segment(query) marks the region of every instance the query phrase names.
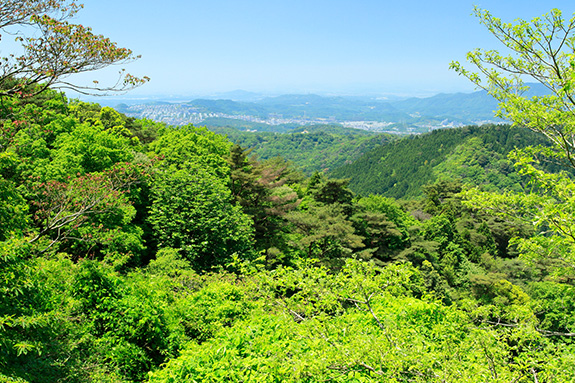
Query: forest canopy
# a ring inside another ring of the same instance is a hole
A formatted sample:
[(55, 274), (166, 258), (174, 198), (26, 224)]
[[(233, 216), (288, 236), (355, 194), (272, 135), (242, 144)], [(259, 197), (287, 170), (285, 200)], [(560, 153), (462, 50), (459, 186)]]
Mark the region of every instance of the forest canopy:
[[(558, 10), (531, 22), (505, 23), (478, 9), (479, 20), (519, 56), (505, 59), (493, 52), (469, 56), (489, 78), (490, 91), (502, 101), (501, 110), (516, 126), (469, 127), (407, 140), (428, 145), (418, 150), (443, 156), (441, 150), (453, 145), (448, 159), (440, 164), (417, 164), (418, 159), (400, 158), (407, 168), (433, 166), (443, 176), (422, 185), (423, 194), (400, 200), (384, 195), (382, 189), (355, 194), (348, 179), (329, 177), (319, 170), (308, 176), (282, 157), (259, 159), (245, 148), (203, 127), (174, 127), (148, 120), (130, 118), (109, 107), (68, 99), (53, 88), (62, 79), (54, 73), (19, 72), (1, 78), (0, 91), (0, 382), (321, 382), (448, 382), (566, 382), (575, 380), (575, 330), (574, 187), (571, 169), (558, 166), (571, 163), (571, 147), (561, 140), (571, 140), (573, 62), (571, 27)], [(86, 33), (91, 47), (91, 32), (66, 23), (80, 6), (72, 1), (25, 1), (16, 13), (15, 2), (4, 1), (0, 14), (1, 28), (28, 23), (47, 32), (43, 40), (23, 40), (32, 48), (40, 48), (58, 33)], [(530, 99), (518, 97), (503, 72), (523, 69), (557, 91), (548, 96)], [(551, 31), (565, 42), (547, 52), (558, 63), (545, 73), (545, 62), (536, 62)], [(379, 177), (400, 183), (406, 171)], [(55, 61), (64, 76), (75, 66)], [(440, 137), (462, 137), (460, 144), (441, 142)], [(515, 136), (540, 146), (514, 145)], [(479, 79), (457, 63), (453, 66), (473, 80)], [(520, 127), (530, 128), (548, 137), (528, 135)], [(500, 70), (484, 69), (483, 62), (494, 64)]]

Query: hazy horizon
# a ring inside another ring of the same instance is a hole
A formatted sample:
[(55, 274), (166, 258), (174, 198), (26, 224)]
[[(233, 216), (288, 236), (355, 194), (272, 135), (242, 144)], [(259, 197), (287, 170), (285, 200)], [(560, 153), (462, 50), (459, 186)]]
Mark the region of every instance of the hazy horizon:
[[(152, 77), (150, 83), (121, 97), (195, 97), (238, 90), (267, 94), (392, 95), (424, 97), (440, 93), (472, 92), (476, 89), (468, 80), (449, 70), (449, 62), (456, 60), (464, 63), (467, 52), (477, 48), (500, 49), (498, 41), (483, 27), (472, 13), (474, 5), (488, 10), (505, 21), (521, 18), (531, 20), (555, 7), (563, 10), (567, 19), (575, 10), (575, 3), (566, 0), (552, 1), (446, 0), (437, 2), (369, 0), (292, 0), (288, 2), (215, 0), (182, 2), (166, 0), (159, 7), (157, 2), (140, 1), (84, 0), (85, 7), (73, 21), (89, 26), (124, 47), (132, 49), (141, 59), (123, 66), (131, 75)], [(89, 83), (95, 79), (112, 82), (119, 68), (115, 67), (99, 73), (82, 75), (76, 78)]]
[[(195, 99), (224, 99), (236, 101), (252, 101), (252, 99), (256, 99), (281, 96), (286, 95), (316, 95), (324, 97), (330, 97), (371, 98), (383, 101), (387, 99), (391, 101), (412, 98), (423, 98), (432, 97), (439, 94), (472, 93), (478, 90), (470, 90), (434, 92), (367, 92), (363, 93), (345, 92), (328, 92), (319, 90), (315, 92), (280, 92), (263, 92), (251, 91), (240, 89), (235, 89), (228, 91), (199, 93), (195, 94), (189, 93), (160, 93), (150, 94), (130, 92), (124, 94), (107, 96), (93, 96), (73, 94), (67, 94), (68, 98), (98, 103), (105, 106), (115, 106), (121, 103), (132, 104), (143, 103), (155, 101), (173, 102), (174, 103), (191, 101)], [(245, 96), (235, 96), (241, 92), (246, 92)]]

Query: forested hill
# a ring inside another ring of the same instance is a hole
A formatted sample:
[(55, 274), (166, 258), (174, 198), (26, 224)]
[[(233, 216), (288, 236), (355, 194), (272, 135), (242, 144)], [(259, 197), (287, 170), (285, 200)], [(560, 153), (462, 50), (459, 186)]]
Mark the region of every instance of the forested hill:
[(331, 172), (329, 176), (350, 179), (349, 187), (361, 195), (376, 194), (397, 198), (419, 197), (422, 193), (422, 186), (444, 179), (460, 179), (465, 183), (481, 186), (490, 190), (518, 189), (521, 181), (520, 177), (515, 171), (511, 161), (507, 158), (507, 154), (515, 148), (523, 148), (529, 145), (537, 145), (547, 143), (544, 137), (526, 129), (512, 128), (507, 125), (486, 125), (481, 127), (471, 126), (461, 128), (436, 130), (430, 133), (389, 142), (367, 153), (351, 164), (347, 164)]
[(346, 128), (336, 125), (318, 125), (297, 128), (284, 133), (262, 132), (246, 132), (231, 128), (212, 127), (208, 128), (214, 132), (226, 135), (228, 139), (244, 148), (252, 150), (252, 154), (256, 155), (262, 160), (274, 158), (279, 156), (291, 162), (307, 175), (311, 175), (315, 171), (326, 172), (352, 162), (366, 153), (391, 140), (397, 139), (397, 137), (389, 134), (375, 133), (356, 129)]
[(392, 105), (396, 108), (411, 115), (433, 116), (439, 118), (455, 119), (458, 121), (477, 121), (481, 120), (494, 121), (494, 115), (493, 111), (497, 109), (497, 101), (484, 91), (470, 93), (440, 94), (425, 98), (411, 98), (393, 102)]
[[(520, 47), (512, 62), (491, 51), (476, 50), (469, 54), (501, 101), (501, 111), (514, 125), (527, 126), (550, 139), (549, 145), (537, 134), (504, 126), (470, 127), (441, 131), (380, 144), (390, 136), (354, 132), (340, 127), (305, 127), (285, 135), (247, 136), (286, 156), (301, 152), (300, 160), (320, 164), (310, 153), (326, 151), (333, 167), (337, 159), (360, 158), (332, 172), (336, 177), (350, 177), (352, 190), (348, 181), (317, 172), (306, 178), (294, 163), (279, 158), (259, 159), (223, 135), (189, 124), (179, 126), (126, 116), (111, 108), (67, 98), (49, 86), (64, 86), (85, 91), (107, 91), (98, 85), (87, 87), (68, 83), (68, 75), (132, 60), (131, 51), (68, 20), (80, 6), (73, 0), (1, 1), (0, 34), (17, 32), (24, 56), (6, 52), (0, 70), (0, 383), (107, 383), (286, 382), (506, 383), (575, 382), (575, 160), (575, 116), (575, 72), (570, 57), (557, 48), (575, 41), (575, 23), (564, 22), (558, 9), (530, 23), (503, 24), (486, 11), (476, 10), (481, 22), (510, 48)], [(515, 73), (540, 79), (551, 93), (548, 97), (520, 98)], [(123, 91), (148, 81), (126, 74), (113, 91)], [(322, 106), (322, 100), (292, 99), (296, 112)], [(557, 172), (542, 162), (567, 162), (567, 171)], [(451, 66), (474, 82), (480, 79), (453, 62)], [(423, 184), (424, 197), (398, 200), (373, 193), (402, 197), (419, 196)], [(512, 73), (513, 81), (501, 76), (493, 67)], [(540, 143), (517, 152), (507, 158), (510, 150)], [(364, 116), (379, 109), (366, 107)], [(210, 114), (209, 118), (234, 118)]]
[[(257, 160), (222, 136), (190, 125), (176, 128), (146, 120), (134, 120), (104, 106), (68, 101), (56, 92), (47, 91), (38, 97), (4, 99), (5, 108), (0, 108), (0, 255), (0, 382), (37, 383), (68, 382), (138, 383), (203, 382), (365, 382), (398, 381), (425, 383), (438, 381), (497, 382), (522, 381), (524, 360), (534, 360), (542, 378), (556, 375), (559, 382), (575, 381), (573, 334), (575, 327), (575, 273), (562, 260), (572, 263), (570, 239), (565, 237), (574, 220), (568, 217), (575, 203), (559, 205), (554, 202), (572, 196), (573, 181), (557, 174), (542, 174), (541, 191), (558, 185), (564, 189), (546, 199), (534, 194), (464, 193), (457, 183), (440, 182), (426, 187), (427, 198), (402, 202), (376, 195), (356, 197), (345, 182), (316, 172), (308, 179), (283, 160)], [(510, 165), (502, 154), (518, 144), (536, 143), (538, 138), (525, 132), (496, 126), (441, 131), (384, 145), (365, 158), (383, 158), (398, 185), (429, 182), (411, 169), (425, 169), (452, 179), (475, 162), (509, 171)], [(566, 210), (564, 225), (552, 232), (559, 209)], [(494, 367), (504, 379), (489, 379)], [(498, 215), (502, 200), (511, 203)], [(293, 137), (310, 137), (311, 133), (292, 133)], [(371, 179), (367, 168), (362, 176)]]

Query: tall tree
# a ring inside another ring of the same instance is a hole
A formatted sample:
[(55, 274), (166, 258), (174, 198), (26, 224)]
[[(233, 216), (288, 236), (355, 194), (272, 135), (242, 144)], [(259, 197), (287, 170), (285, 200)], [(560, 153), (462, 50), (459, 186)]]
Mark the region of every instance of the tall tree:
[(62, 89), (71, 89), (81, 93), (104, 93), (116, 91), (125, 91), (147, 82), (149, 78), (145, 77), (141, 78), (135, 77), (121, 70), (116, 83), (102, 86), (95, 80), (89, 85), (74, 83), (68, 79), (69, 75), (97, 70), (116, 64), (122, 64), (136, 59), (131, 50), (119, 47), (109, 39), (101, 35), (94, 34), (90, 28), (67, 22), (82, 6), (74, 0), (26, 0), (22, 1), (6, 0), (0, 3), (0, 33), (15, 35), (22, 48), (23, 54), (13, 54), (0, 58), (0, 97), (29, 96), (40, 93), (49, 87), (56, 87)]
[(263, 250), (273, 247), (281, 247), (280, 240), (282, 230), (286, 227), (285, 214), (299, 206), (300, 201), (296, 192), (287, 185), (288, 180), (293, 172), (288, 163), (280, 158), (264, 161), (259, 161), (254, 157), (248, 158), (250, 150), (244, 150), (240, 145), (232, 145), (228, 159), (231, 171), (230, 180), (230, 187), (233, 201), (241, 206), (246, 214), (250, 216), (254, 223), (256, 247)]
[(196, 162), (187, 162), (178, 166), (172, 165), (161, 167), (151, 188), (152, 202), (150, 209), (149, 220), (161, 248), (173, 247), (198, 270), (205, 270), (218, 266), (226, 265), (234, 254), (244, 257), (250, 253), (252, 232), (250, 219), (233, 202), (225, 181), (215, 176), (213, 171)]
[[(458, 62), (452, 62), (450, 67), (458, 73), (470, 79), (473, 83), (486, 90), (500, 102), (498, 116), (512, 121), (515, 126), (523, 126), (544, 134), (554, 143), (556, 151), (546, 153), (564, 159), (571, 166), (575, 167), (575, 53), (575, 17), (565, 20), (561, 11), (556, 9), (530, 22), (519, 19), (512, 23), (506, 23), (495, 17), (488, 11), (476, 8), (475, 14), (483, 25), (511, 52), (506, 56), (495, 50), (477, 49), (467, 54), (468, 61), (477, 68), (478, 72), (470, 71)], [(525, 82), (534, 81), (544, 86), (549, 94), (542, 96), (525, 97), (525, 92), (530, 88)]]
[[(503, 215), (517, 217), (532, 225), (539, 234), (527, 239), (518, 240), (519, 248), (525, 258), (540, 265), (551, 263), (563, 280), (571, 281), (575, 279), (575, 253), (573, 249), (575, 238), (572, 228), (575, 224), (575, 186), (569, 174), (551, 174), (544, 172), (537, 166), (542, 158), (561, 162), (575, 169), (575, 17), (565, 20), (560, 10), (556, 9), (530, 22), (519, 19), (512, 23), (505, 23), (487, 11), (476, 8), (475, 13), (482, 23), (510, 52), (506, 57), (497, 51), (476, 49), (468, 54), (468, 59), (479, 71), (474, 73), (455, 61), (451, 67), (491, 94), (500, 101), (499, 116), (511, 120), (515, 126), (523, 126), (542, 133), (554, 144), (551, 148), (529, 148), (516, 152), (513, 158), (523, 173), (531, 178), (531, 191), (527, 193), (498, 195), (473, 191), (468, 194), (469, 204), (476, 208), (488, 207)], [(529, 88), (525, 81), (536, 81), (547, 89), (547, 95), (527, 97), (525, 93)]]

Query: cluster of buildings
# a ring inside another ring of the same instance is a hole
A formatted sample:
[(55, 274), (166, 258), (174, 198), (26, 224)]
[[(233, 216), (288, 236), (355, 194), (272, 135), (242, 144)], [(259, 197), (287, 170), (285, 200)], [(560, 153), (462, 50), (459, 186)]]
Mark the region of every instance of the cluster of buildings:
[(193, 105), (162, 103), (155, 103), (153, 104), (147, 104), (133, 105), (122, 111), (128, 116), (138, 118), (145, 118), (175, 126), (191, 124), (200, 124), (207, 119), (212, 118), (234, 119), (256, 123), (270, 125), (275, 125), (294, 124), (302, 126), (316, 124), (323, 124), (338, 123), (334, 118), (312, 118), (306, 117), (290, 118), (284, 117), (280, 114), (271, 114), (266, 118), (248, 115), (229, 114), (216, 112), (206, 112)]
[(440, 122), (409, 124), (399, 124), (390, 122), (372, 121), (338, 121), (335, 117), (325, 118), (309, 117), (305, 116), (293, 118), (285, 117), (280, 114), (271, 114), (266, 117), (215, 112), (207, 111), (194, 105), (186, 104), (162, 103), (132, 105), (121, 111), (130, 117), (144, 118), (174, 126), (178, 126), (190, 124), (201, 125), (205, 120), (215, 118), (240, 120), (258, 124), (264, 124), (273, 126), (290, 124), (300, 126), (323, 124), (339, 124), (345, 127), (370, 131), (398, 134), (415, 134), (442, 128), (450, 128), (464, 125), (462, 123), (446, 120)]

